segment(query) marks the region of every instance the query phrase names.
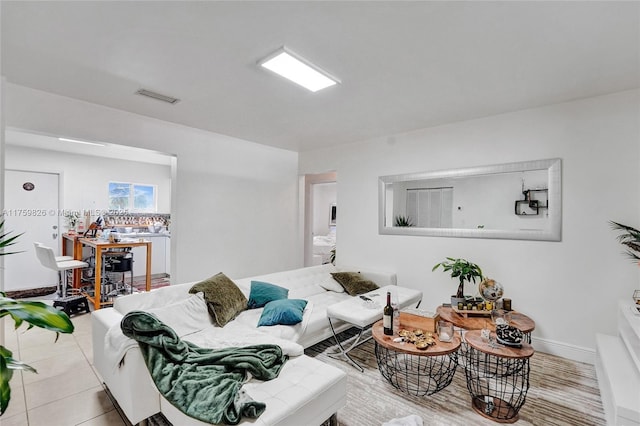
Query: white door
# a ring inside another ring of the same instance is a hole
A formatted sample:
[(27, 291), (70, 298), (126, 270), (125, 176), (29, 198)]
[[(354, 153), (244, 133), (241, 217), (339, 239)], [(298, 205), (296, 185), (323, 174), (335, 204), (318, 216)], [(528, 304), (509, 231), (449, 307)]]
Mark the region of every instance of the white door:
[(42, 266), (35, 255), (34, 242), (40, 242), (53, 248), (55, 253), (59, 254), (60, 239), (59, 234), (59, 175), (51, 173), (30, 172), (13, 170), (5, 170), (5, 218), (4, 232), (12, 231), (12, 235), (23, 233), (18, 239), (16, 244), (4, 250), (7, 252), (18, 251), (22, 253), (4, 256), (5, 273), (5, 291), (11, 291), (53, 286), (57, 284), (57, 273)]

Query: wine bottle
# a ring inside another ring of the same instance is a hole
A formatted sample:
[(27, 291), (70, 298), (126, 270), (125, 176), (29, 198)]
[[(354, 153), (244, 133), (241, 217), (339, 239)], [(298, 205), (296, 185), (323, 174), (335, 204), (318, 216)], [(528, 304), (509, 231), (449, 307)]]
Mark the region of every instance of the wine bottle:
[(383, 310), (383, 326), (385, 335), (393, 335), (394, 330), (393, 329), (393, 308), (391, 304), (391, 293), (387, 291), (387, 300), (386, 305)]

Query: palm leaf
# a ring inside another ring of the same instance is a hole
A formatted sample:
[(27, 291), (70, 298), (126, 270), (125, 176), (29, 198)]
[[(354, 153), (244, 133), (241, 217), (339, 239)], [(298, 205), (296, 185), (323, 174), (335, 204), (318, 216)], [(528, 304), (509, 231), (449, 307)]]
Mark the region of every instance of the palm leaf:
[[(24, 234), (22, 233), (12, 236), (8, 235), (11, 234), (11, 231), (0, 234), (0, 256), (8, 255), (12, 254), (21, 253), (19, 252), (4, 252), (4, 248), (8, 247), (17, 243), (17, 238)], [(4, 228), (4, 221), (0, 221), (0, 229)]]
[(630, 226), (618, 223), (619, 222), (610, 221), (611, 226), (615, 230), (626, 231), (627, 233), (619, 235), (617, 238), (621, 242), (628, 240), (640, 242), (640, 231)]
[(625, 233), (617, 236), (617, 240), (622, 244), (629, 248), (626, 253), (633, 261), (637, 262), (640, 258), (638, 254), (640, 251), (640, 230), (630, 226), (613, 221), (608, 222), (614, 230), (624, 231)]

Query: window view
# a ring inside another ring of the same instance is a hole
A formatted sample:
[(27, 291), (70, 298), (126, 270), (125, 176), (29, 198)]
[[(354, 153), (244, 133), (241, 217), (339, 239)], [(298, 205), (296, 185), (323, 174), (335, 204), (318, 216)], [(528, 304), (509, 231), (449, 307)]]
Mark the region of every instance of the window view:
[(156, 185), (151, 185), (116, 182), (109, 182), (109, 209), (114, 210), (124, 210), (140, 212), (156, 212)]
[(452, 226), (453, 198), (453, 187), (445, 187), (443, 188), (429, 188), (411, 189), (407, 190), (406, 209), (408, 216), (415, 219), (414, 225), (418, 227), (437, 228), (448, 228)]

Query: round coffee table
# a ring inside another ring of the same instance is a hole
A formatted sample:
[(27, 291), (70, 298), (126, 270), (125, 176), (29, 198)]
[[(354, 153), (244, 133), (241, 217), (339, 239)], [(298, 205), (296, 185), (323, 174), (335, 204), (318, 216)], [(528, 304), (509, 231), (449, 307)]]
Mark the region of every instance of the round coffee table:
[[(465, 339), (469, 348), (466, 354), (466, 364), (465, 373), (467, 381), (467, 387), (471, 395), (473, 409), (482, 416), (501, 423), (512, 423), (518, 420), (518, 413), (525, 401), (529, 386), (529, 359), (535, 352), (529, 343), (522, 343), (519, 348), (503, 345), (492, 346), (482, 339), (480, 329), (466, 332)], [(492, 336), (495, 337), (495, 333), (491, 332)]]
[(436, 344), (430, 346), (426, 349), (417, 349), (413, 343), (407, 342), (394, 342), (393, 339), (399, 336), (389, 336), (384, 334), (382, 320), (372, 325), (372, 335), (375, 341), (375, 351), (379, 370), (382, 375), (389, 383), (402, 392), (417, 396), (424, 396), (433, 394), (445, 388), (451, 383), (457, 367), (457, 351), (461, 344), (460, 338), (454, 335), (451, 342), (440, 342), (435, 334)]

